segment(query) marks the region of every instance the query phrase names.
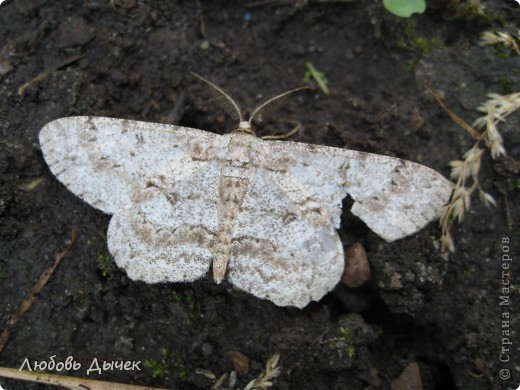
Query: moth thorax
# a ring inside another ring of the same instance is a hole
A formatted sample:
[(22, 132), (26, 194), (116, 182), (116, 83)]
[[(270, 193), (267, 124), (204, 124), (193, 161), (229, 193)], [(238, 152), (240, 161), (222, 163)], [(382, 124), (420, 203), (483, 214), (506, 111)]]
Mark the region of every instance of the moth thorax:
[(237, 131), (247, 132), (251, 132), (251, 125), (249, 121), (240, 121), (238, 127)]

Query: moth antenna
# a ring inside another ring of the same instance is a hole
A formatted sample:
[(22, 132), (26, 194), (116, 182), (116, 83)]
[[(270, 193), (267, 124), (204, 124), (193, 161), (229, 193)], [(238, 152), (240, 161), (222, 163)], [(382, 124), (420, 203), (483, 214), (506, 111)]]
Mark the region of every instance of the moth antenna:
[(206, 79), (194, 72), (189, 72), (195, 77), (209, 85), (211, 91), (219, 104), (224, 110), (227, 113), (234, 119), (240, 122), (244, 121), (243, 120), (240, 108), (236, 102), (232, 99), (228, 93), (227, 93), (221, 88), (210, 81)]
[(255, 116), (259, 115), (262, 111), (264, 112), (272, 112), (282, 103), (284, 98), (290, 94), (296, 92), (311, 88), (304, 86), (287, 91), (273, 97), (265, 101), (258, 106), (254, 110), (251, 114), (249, 120), (250, 126)]

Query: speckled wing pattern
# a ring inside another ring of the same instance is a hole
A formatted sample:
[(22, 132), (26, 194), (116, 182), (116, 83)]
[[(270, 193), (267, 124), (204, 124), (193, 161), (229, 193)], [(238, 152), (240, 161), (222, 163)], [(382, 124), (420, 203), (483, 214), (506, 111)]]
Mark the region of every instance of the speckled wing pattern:
[(198, 279), (207, 273), (212, 260), (210, 242), (217, 229), (215, 192), (208, 192), (214, 186), (218, 177), (216, 170), (220, 136), (200, 130), (162, 124), (100, 117), (83, 117), (62, 118), (49, 123), (41, 130), (39, 138), (45, 160), (56, 177), (75, 194), (91, 205), (109, 214), (114, 214), (108, 229), (108, 247), (118, 265), (125, 269), (131, 278), (148, 282), (187, 281)]
[[(208, 162), (204, 160), (203, 153), (211, 154), (218, 145), (219, 135), (204, 131), (169, 125), (103, 117), (82, 116), (63, 118), (48, 123), (40, 132), (39, 139), (44, 157), (54, 175), (74, 193), (86, 202), (108, 214), (114, 214), (116, 211), (133, 205), (136, 200), (131, 198), (148, 180), (160, 175), (164, 172), (178, 180), (190, 175)], [(206, 160), (214, 159), (216, 155), (210, 155)]]
[[(324, 146), (291, 142), (271, 141), (270, 146), (270, 160), (278, 167), (283, 166), (285, 174), (279, 183), (286, 188), (297, 179), (304, 193), (328, 208), (328, 214), (332, 215), (334, 227), (339, 228), (339, 211), (341, 199), (348, 194), (354, 201), (351, 211), (366, 223), (368, 227), (388, 242), (408, 236), (418, 231), (438, 215), (440, 208), (448, 202), (452, 191), (452, 184), (437, 172), (427, 167), (410, 161), (382, 155)], [(291, 189), (286, 192), (292, 194), (297, 193)]]
[(231, 251), (227, 277), (233, 285), (254, 295), (271, 301), (280, 306), (290, 306), (304, 307), (312, 300), (319, 300), (338, 283), (344, 269), (344, 259), (342, 243), (332, 223), (320, 215), (320, 206), (314, 204), (315, 200), (305, 199), (305, 195), (289, 197), (278, 180), (280, 171), (270, 171), (259, 165), (250, 184), (249, 190), (243, 201), (236, 218), (231, 244)]
[(96, 117), (73, 117), (59, 119), (46, 125), (39, 134), (42, 151), (51, 171), (74, 193), (93, 206), (113, 215), (108, 230), (108, 246), (118, 265), (125, 269), (131, 278), (151, 283), (191, 281), (203, 277), (213, 264), (213, 277), (218, 284), (225, 276), (234, 286), (281, 306), (305, 307), (311, 300), (319, 300), (339, 282), (343, 269), (343, 247), (335, 229), (339, 227), (342, 199), (349, 194), (355, 201), (352, 211), (385, 240), (391, 241), (414, 233), (435, 217), (439, 208), (447, 202), (451, 193), (451, 184), (436, 172), (424, 166), (395, 158), (322, 146), (284, 141), (264, 141), (250, 134), (232, 133), (221, 136), (200, 130), (162, 124)]

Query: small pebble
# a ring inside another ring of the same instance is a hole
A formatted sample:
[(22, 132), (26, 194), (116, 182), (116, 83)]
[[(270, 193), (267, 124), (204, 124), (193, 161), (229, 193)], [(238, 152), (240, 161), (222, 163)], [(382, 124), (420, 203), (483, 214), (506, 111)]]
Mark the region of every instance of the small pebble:
[(391, 386), (391, 390), (422, 390), (423, 388), (422, 382), (420, 374), (419, 366), (417, 362), (412, 362), (405, 368), (397, 379), (392, 382)]
[(200, 48), (200, 49), (205, 51), (209, 49), (210, 45), (209, 41), (205, 40), (201, 42), (199, 46)]
[(0, 61), (0, 75), (3, 75), (9, 73), (12, 69), (12, 63), (8, 60), (2, 60), (4, 61)]
[(370, 279), (371, 275), (370, 267), (365, 249), (362, 244), (358, 242), (350, 246), (347, 250), (345, 257), (345, 266), (341, 282), (351, 288), (355, 288), (359, 287), (365, 283)]

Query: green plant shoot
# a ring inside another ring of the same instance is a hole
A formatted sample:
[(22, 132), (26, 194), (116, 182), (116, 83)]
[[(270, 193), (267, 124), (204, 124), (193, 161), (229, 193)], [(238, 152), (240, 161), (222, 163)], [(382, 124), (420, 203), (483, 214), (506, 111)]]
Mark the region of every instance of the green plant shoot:
[(322, 92), (326, 95), (331, 94), (327, 86), (328, 82), (324, 73), (319, 71), (314, 67), (312, 63), (306, 61), (306, 64), (308, 71), (305, 73), (303, 82), (307, 82), (313, 79), (317, 83)]

